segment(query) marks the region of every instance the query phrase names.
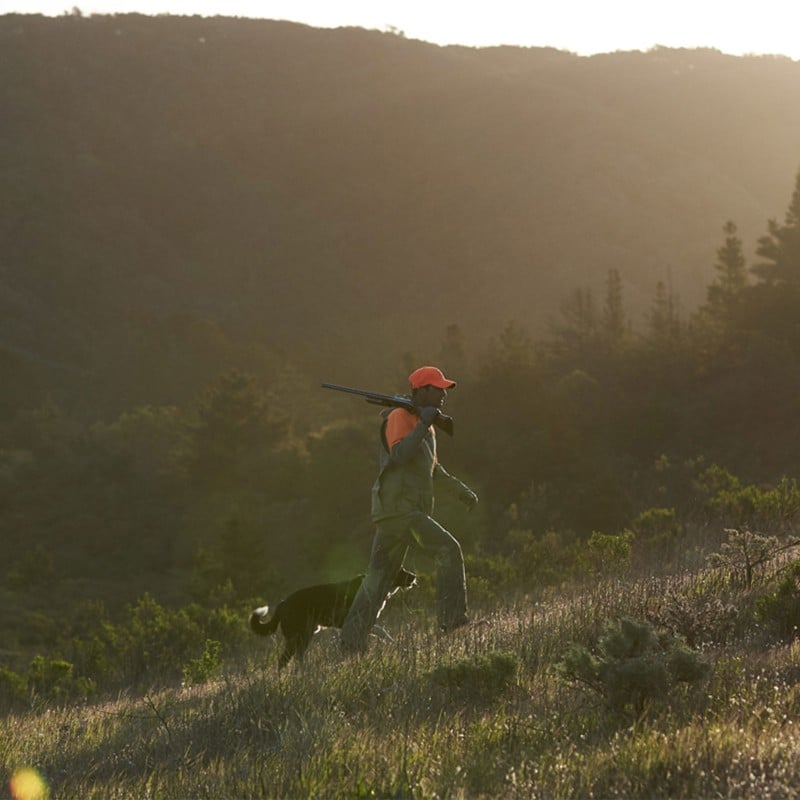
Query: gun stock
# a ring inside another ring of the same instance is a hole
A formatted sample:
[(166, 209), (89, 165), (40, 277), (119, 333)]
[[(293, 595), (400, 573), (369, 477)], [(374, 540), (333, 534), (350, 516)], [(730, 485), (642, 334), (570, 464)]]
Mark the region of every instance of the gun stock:
[[(367, 402), (381, 406), (402, 408), (416, 414), (417, 410), (410, 397), (402, 395), (387, 395), (329, 383), (322, 383), (321, 387), (364, 397)], [(454, 434), (454, 423), (452, 417), (440, 413), (433, 424), (451, 436)]]

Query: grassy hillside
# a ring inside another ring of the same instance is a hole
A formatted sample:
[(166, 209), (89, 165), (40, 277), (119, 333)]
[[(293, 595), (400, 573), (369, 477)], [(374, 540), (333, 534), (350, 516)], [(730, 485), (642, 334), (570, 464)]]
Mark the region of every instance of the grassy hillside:
[[(789, 797), (798, 780), (796, 737), (800, 565), (794, 563), (800, 508), (797, 480), (800, 282), (797, 64), (784, 59), (738, 59), (707, 51), (624, 53), (586, 59), (549, 50), (439, 48), (387, 34), (242, 20), (127, 16), (47, 18), (0, 17), (0, 181), (0, 640), (1, 778), (44, 780), (56, 796), (260, 796)], [(492, 624), (442, 639), (433, 632), (430, 562), (411, 553), (422, 586), (394, 601), (385, 621), (395, 637), (361, 661), (341, 663), (334, 633), (319, 636), (304, 670), (276, 673), (277, 645), (251, 637), (244, 623), (248, 610), (306, 584), (341, 579), (364, 569), (372, 534), (368, 511), (379, 419), (374, 408), (318, 388), (322, 379), (393, 392), (423, 362), (437, 363), (460, 382), (446, 408), (457, 420), (457, 437), (440, 439), (442, 459), (482, 497), (472, 514), (451, 498), (437, 497), (437, 518), (457, 535), (465, 553), (472, 609)], [(759, 235), (760, 270), (751, 271), (753, 239)], [(688, 314), (692, 292), (705, 302)]]
[[(800, 647), (776, 636), (775, 616), (758, 615), (758, 597), (776, 596), (769, 569), (761, 570), (747, 589), (728, 568), (643, 580), (601, 580), (582, 590), (532, 596), (485, 605), (488, 624), (443, 637), (432, 632), (426, 604), (411, 597), (396, 599), (385, 620), (396, 640), (374, 643), (367, 657), (342, 663), (334, 632), (318, 634), (304, 667), (277, 672), (277, 643), (258, 641), (214, 677), (172, 686), (154, 684), (146, 693), (75, 705), (48, 705), (34, 700), (30, 711), (6, 716), (2, 768), (7, 775), (31, 768), (59, 798), (226, 797), (461, 797), (790, 798), (800, 780), (797, 724)], [(625, 618), (640, 620), (640, 630), (660, 631), (660, 638), (648, 648), (620, 650), (621, 637), (602, 639)], [(571, 642), (605, 664), (595, 682), (580, 680), (568, 668)], [(658, 671), (678, 652), (686, 664), (702, 667), (693, 677)]]
[(0, 362), (23, 397), (55, 394), (82, 408), (124, 408), (125, 397), (172, 403), (179, 392), (152, 362), (167, 353), (190, 358), (171, 344), (192, 325), (212, 329), (202, 337), (194, 333), (192, 357), (212, 371), (220, 351), (209, 347), (219, 329), (242, 346), (278, 350), (317, 369), (332, 361), (357, 379), (384, 369), (384, 360), (429, 347), (447, 324), (456, 324), (479, 347), (513, 318), (540, 332), (576, 285), (600, 289), (609, 269), (619, 269), (637, 324), (659, 281), (668, 281), (687, 309), (702, 300), (723, 223), (734, 218), (750, 253), (768, 218), (779, 215), (798, 162), (800, 64), (777, 58), (734, 58), (712, 51), (659, 50), (584, 58), (547, 49), (438, 47), (388, 34), (354, 29), (317, 30), (294, 24), (240, 19), (121, 16), (57, 18), (9, 15), (0, 18), (0, 100), (6, 110), (0, 144), (1, 211)]

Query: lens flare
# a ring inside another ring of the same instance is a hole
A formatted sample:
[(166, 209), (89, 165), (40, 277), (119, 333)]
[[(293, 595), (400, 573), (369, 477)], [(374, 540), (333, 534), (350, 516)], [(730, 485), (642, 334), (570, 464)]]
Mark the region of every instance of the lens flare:
[(23, 768), (14, 773), (10, 781), (10, 786), (11, 796), (13, 800), (46, 800), (49, 796), (48, 788), (46, 782), (35, 769), (29, 768)]

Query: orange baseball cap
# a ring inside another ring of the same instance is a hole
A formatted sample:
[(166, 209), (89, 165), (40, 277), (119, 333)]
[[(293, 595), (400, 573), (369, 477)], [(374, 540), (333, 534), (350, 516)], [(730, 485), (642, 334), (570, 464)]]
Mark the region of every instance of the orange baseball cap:
[(409, 379), (412, 389), (416, 389), (430, 385), (440, 389), (450, 389), (456, 387), (457, 383), (445, 377), (441, 370), (436, 367), (430, 366), (422, 366), (410, 374)]

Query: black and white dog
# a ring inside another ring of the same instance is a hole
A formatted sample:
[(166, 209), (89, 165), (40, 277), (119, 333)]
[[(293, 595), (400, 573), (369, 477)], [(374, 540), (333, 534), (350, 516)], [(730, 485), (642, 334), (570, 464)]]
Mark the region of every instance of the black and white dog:
[[(301, 660), (315, 633), (322, 628), (331, 627), (341, 628), (363, 580), (363, 574), (348, 581), (312, 586), (295, 591), (278, 604), (271, 618), (267, 620), (269, 606), (254, 609), (249, 618), (250, 627), (257, 635), (266, 636), (275, 633), (279, 625), (285, 639), (285, 648), (279, 659), (279, 667), (283, 669), (294, 656)], [(416, 582), (416, 575), (401, 568), (397, 574), (392, 589), (387, 596), (386, 601), (399, 590), (412, 587)]]

